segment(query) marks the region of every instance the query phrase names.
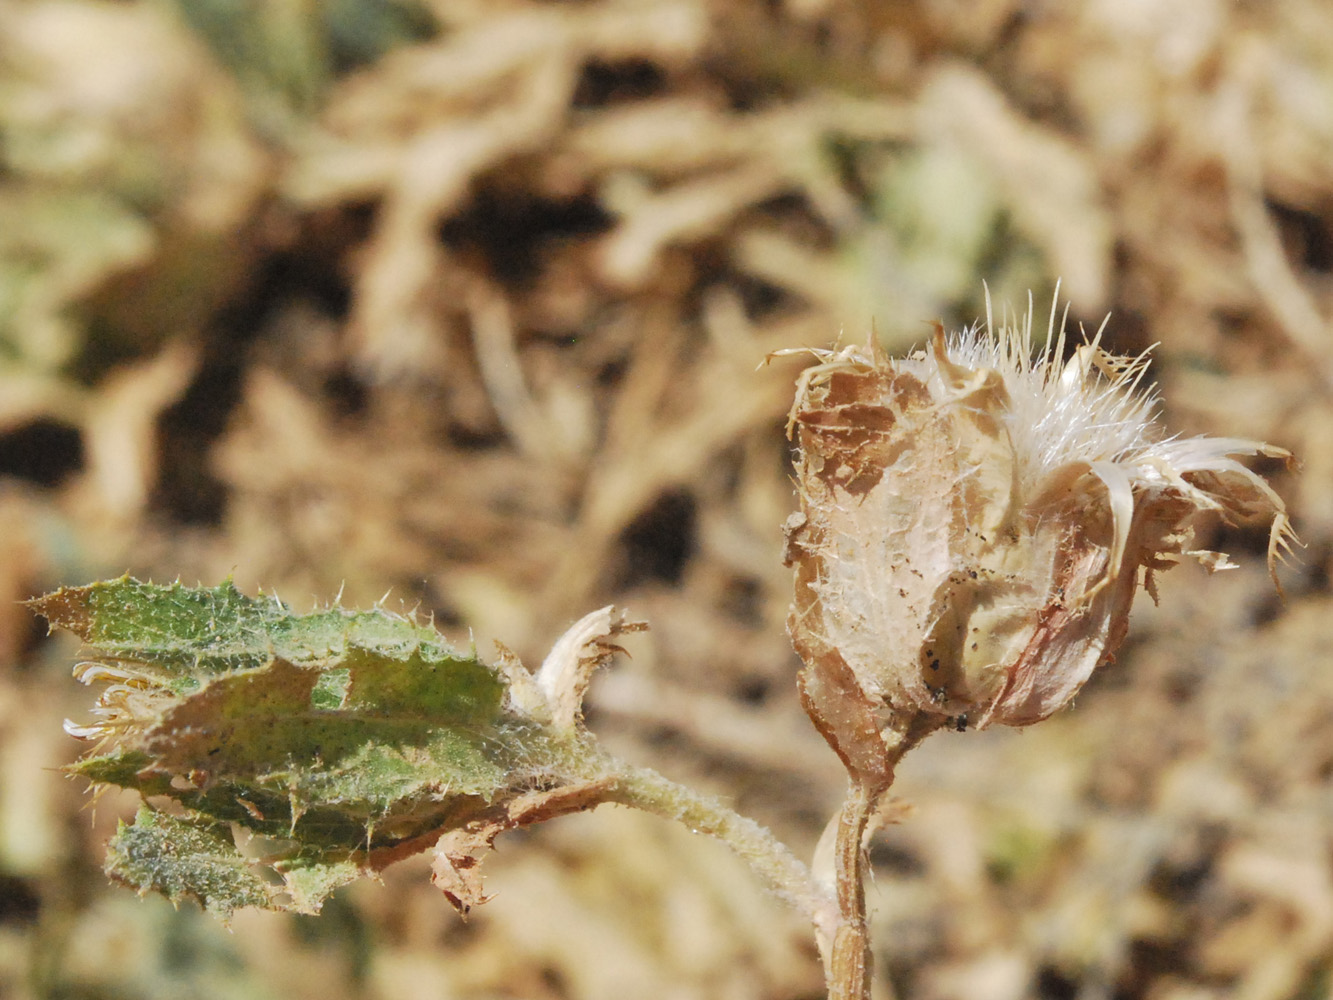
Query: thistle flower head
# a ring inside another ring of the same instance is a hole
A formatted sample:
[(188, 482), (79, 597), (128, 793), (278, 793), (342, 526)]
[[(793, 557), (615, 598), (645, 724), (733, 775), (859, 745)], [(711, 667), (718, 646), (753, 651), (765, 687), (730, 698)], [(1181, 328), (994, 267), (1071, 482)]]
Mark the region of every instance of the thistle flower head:
[(1283, 502), (1262, 478), (1235, 459), (1242, 454), (1290, 457), (1283, 449), (1244, 439), (1167, 437), (1156, 421), (1154, 389), (1144, 384), (1148, 356), (1118, 357), (1100, 348), (1100, 333), (1076, 347), (1067, 361), (1063, 321), (1056, 330), (1054, 308), (1045, 346), (1034, 352), (1030, 310), (1020, 325), (993, 324), (988, 305), (987, 324), (947, 336), (939, 326), (928, 350), (891, 361), (875, 346), (814, 352), (818, 361), (800, 377), (789, 430), (798, 440), (797, 479), (802, 508), (788, 527), (788, 561), (797, 567), (796, 599), (789, 625), (795, 645), (810, 669), (850, 678), (863, 697), (899, 712), (932, 714), (976, 725), (1035, 723), (1065, 704), (1121, 643), (1139, 577), (1155, 596), (1153, 574), (1190, 555), (1212, 570), (1230, 567), (1225, 555), (1194, 547), (1200, 516), (1271, 523), (1270, 568), (1293, 539)]

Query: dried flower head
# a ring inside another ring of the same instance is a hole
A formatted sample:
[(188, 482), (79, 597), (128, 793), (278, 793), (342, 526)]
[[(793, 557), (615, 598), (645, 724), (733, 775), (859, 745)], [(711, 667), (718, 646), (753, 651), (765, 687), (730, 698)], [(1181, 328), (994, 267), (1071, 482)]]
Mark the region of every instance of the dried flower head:
[[(1230, 567), (1224, 554), (1196, 549), (1193, 535), (1200, 515), (1271, 522), (1270, 567), (1293, 540), (1283, 502), (1264, 480), (1233, 457), (1248, 454), (1290, 458), (1283, 449), (1242, 439), (1166, 437), (1155, 420), (1153, 387), (1142, 385), (1147, 357), (1116, 357), (1086, 339), (1065, 362), (1065, 336), (1052, 317), (1045, 348), (1032, 352), (1031, 307), (1021, 324), (993, 330), (988, 302), (987, 326), (947, 336), (939, 326), (928, 350), (890, 361), (877, 346), (814, 352), (819, 361), (801, 375), (789, 428), (800, 444), (797, 465), (801, 510), (788, 525), (788, 561), (796, 566), (796, 600), (789, 623), (794, 643), (811, 670), (880, 707), (918, 717), (921, 713), (974, 726), (1031, 724), (1061, 708), (1121, 643), (1140, 573), (1155, 597), (1153, 574), (1190, 555), (1212, 570)], [(825, 734), (846, 722), (824, 719)]]

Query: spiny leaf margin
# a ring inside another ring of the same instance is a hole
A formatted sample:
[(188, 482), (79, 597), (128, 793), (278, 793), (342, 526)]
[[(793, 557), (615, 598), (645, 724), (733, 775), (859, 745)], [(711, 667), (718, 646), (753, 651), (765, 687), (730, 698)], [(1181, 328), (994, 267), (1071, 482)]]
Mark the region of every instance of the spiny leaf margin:
[[(618, 768), (579, 726), (556, 726), (547, 707), (509, 696), (509, 682), (527, 677), (516, 662), (500, 671), (452, 647), (434, 628), (382, 609), (351, 611), (336, 606), (298, 615), (272, 597), (248, 598), (229, 581), (209, 589), (145, 583), (128, 577), (58, 591), (29, 603), (36, 611), (86, 640), (91, 658), (75, 669), (84, 682), (111, 682), (98, 703), (99, 724), (70, 729), (98, 746), (68, 769), (95, 782), (139, 790), (146, 801), (134, 823), (123, 826), (109, 846), (107, 870), (118, 881), (178, 900), (191, 898), (224, 917), (240, 905), (316, 913), (327, 893), (358, 876), (430, 847), (451, 832), (488, 823), (507, 802), (561, 794), (561, 788), (607, 787)], [(593, 808), (601, 798), (583, 793), (576, 807)], [(550, 817), (533, 812), (509, 827)]]

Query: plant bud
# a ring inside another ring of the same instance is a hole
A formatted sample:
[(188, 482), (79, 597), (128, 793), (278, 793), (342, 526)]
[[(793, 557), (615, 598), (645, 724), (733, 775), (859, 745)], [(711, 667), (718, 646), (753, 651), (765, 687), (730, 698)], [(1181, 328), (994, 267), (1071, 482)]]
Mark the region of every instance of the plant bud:
[[(1019, 329), (973, 329), (948, 337), (939, 326), (928, 350), (890, 361), (877, 346), (814, 352), (819, 362), (801, 374), (789, 429), (798, 442), (797, 479), (801, 509), (788, 524), (788, 562), (796, 567), (795, 603), (788, 623), (795, 647), (806, 662), (805, 690), (814, 671), (881, 710), (953, 720), (957, 726), (1028, 725), (1063, 707), (1124, 639), (1130, 606), (1140, 578), (1155, 598), (1153, 574), (1189, 555), (1214, 570), (1230, 566), (1223, 554), (1196, 550), (1193, 541), (1199, 515), (1271, 522), (1270, 567), (1293, 539), (1283, 502), (1264, 480), (1233, 458), (1244, 453), (1289, 458), (1283, 449), (1240, 439), (1166, 437), (1154, 421), (1155, 395), (1140, 385), (1148, 359), (1116, 357), (1099, 348), (1100, 333), (1065, 359), (1063, 331), (1033, 355), (1030, 314)], [(849, 741), (834, 737), (840, 721), (824, 718), (821, 727), (836, 747)]]

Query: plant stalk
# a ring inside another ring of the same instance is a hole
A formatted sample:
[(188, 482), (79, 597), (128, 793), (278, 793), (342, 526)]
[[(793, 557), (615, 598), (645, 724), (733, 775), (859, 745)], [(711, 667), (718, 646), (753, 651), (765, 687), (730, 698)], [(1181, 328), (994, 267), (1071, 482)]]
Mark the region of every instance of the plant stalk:
[(838, 924), (837, 901), (812, 875), (810, 869), (765, 827), (731, 809), (718, 799), (672, 781), (650, 769), (623, 764), (616, 786), (607, 795), (606, 801), (618, 802), (681, 823), (694, 832), (715, 837), (727, 844), (756, 874), (771, 891), (795, 907), (814, 924), (819, 936), (831, 938)]
[(863, 784), (854, 782), (838, 816), (835, 849), (836, 890), (839, 920), (832, 944), (829, 966), (829, 1000), (870, 1000), (872, 962), (867, 920), (865, 885), (866, 854), (864, 842), (870, 818), (879, 797)]
[(834, 883), (838, 909), (836, 926), (826, 963), (830, 1000), (870, 1000), (873, 970), (865, 889), (868, 860), (865, 845), (873, 821), (893, 781), (897, 765), (906, 753), (943, 724), (943, 720), (925, 713), (909, 714), (893, 714), (881, 732), (885, 753), (881, 769), (875, 774), (852, 774), (849, 793), (836, 819), (833, 850)]

